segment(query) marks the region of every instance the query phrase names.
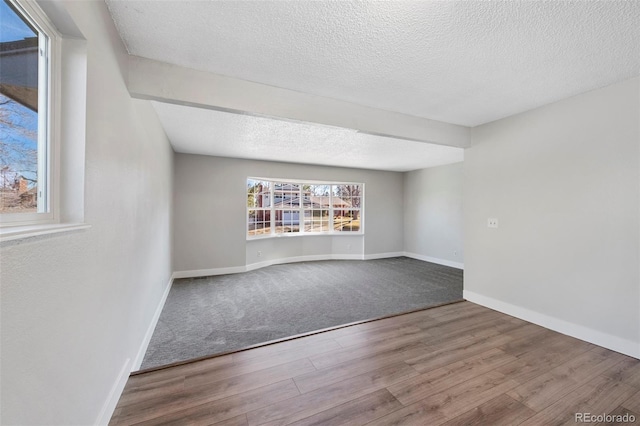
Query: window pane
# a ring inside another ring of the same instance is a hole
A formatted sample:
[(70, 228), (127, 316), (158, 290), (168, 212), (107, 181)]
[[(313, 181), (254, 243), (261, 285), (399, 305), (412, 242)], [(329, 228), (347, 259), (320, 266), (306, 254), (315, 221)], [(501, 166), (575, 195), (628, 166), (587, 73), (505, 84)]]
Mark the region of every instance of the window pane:
[(329, 232), (329, 210), (305, 210), (304, 215), (304, 228), (305, 232)]
[(275, 210), (275, 233), (279, 234), (283, 233), (300, 232), (300, 210)]
[(334, 230), (337, 231), (352, 232), (356, 232), (360, 231), (360, 225), (361, 219), (359, 210), (350, 210), (334, 210)]
[(300, 184), (285, 183), (279, 182), (274, 184), (274, 207), (278, 208), (289, 207), (296, 207), (300, 206)]
[(270, 182), (258, 180), (248, 179), (247, 182), (247, 206), (251, 208), (252, 207), (260, 208), (269, 207), (270, 197)]
[(305, 208), (314, 209), (319, 209), (328, 208), (330, 203), (330, 199), (331, 185), (308, 185), (308, 199), (305, 204)]
[(258, 200), (256, 194), (256, 187), (248, 183), (247, 198), (247, 207), (249, 208), (253, 208), (258, 207)]
[(330, 195), (331, 189), (331, 185), (309, 185), (308, 188), (310, 195), (315, 196), (324, 196), (328, 197)]
[(43, 165), (38, 163), (39, 133), (41, 138), (45, 138), (46, 93), (39, 93), (39, 87), (46, 78), (46, 70), (39, 56), (39, 46), (46, 48), (46, 36), (40, 33), (12, 6), (6, 0), (0, 3), (0, 13), (2, 17), (2, 30), (0, 34), (0, 59), (2, 63), (2, 71), (0, 75), (0, 213), (32, 213), (46, 210), (46, 205), (41, 205), (38, 210), (39, 198), (38, 185), (44, 186), (44, 182), (39, 182), (39, 178), (44, 170)]
[(355, 199), (358, 203), (361, 196), (361, 185), (357, 184), (344, 184), (342, 185), (333, 185), (333, 194), (343, 200), (351, 206)]
[(256, 210), (248, 210), (248, 235), (252, 236), (270, 234), (271, 231), (270, 226), (270, 210), (260, 209)]

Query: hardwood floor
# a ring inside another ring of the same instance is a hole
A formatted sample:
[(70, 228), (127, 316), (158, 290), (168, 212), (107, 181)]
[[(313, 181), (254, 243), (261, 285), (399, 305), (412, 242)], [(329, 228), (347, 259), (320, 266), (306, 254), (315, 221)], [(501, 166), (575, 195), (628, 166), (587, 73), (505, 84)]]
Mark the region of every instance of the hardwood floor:
[(242, 425), (440, 425), (574, 425), (575, 413), (633, 415), (640, 425), (640, 361), (467, 302), (462, 302), (348, 327), (272, 345), (133, 376), (129, 379), (110, 424), (115, 425), (147, 424)]

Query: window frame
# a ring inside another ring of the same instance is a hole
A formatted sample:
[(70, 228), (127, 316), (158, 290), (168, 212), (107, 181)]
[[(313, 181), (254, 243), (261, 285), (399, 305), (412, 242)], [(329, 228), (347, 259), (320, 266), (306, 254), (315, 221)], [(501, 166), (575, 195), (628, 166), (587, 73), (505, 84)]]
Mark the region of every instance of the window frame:
[[(306, 236), (360, 236), (364, 235), (364, 216), (365, 184), (361, 182), (327, 181), (269, 178), (247, 176), (246, 183), (245, 196), (249, 196), (249, 181), (267, 182), (269, 187), (268, 197), (269, 201), (269, 208), (252, 206), (247, 203), (245, 214), (245, 234), (247, 240), (270, 238)], [(359, 207), (351, 206), (347, 209), (336, 208), (333, 201), (334, 195), (334, 187), (339, 185), (356, 185), (360, 186)], [(304, 206), (304, 185), (317, 186), (328, 186), (329, 202), (327, 207), (314, 208)], [(280, 207), (276, 207), (274, 191), (279, 184), (299, 185), (299, 200), (298, 205), (284, 205)], [(335, 229), (335, 212), (342, 210), (358, 211), (359, 221), (359, 227), (357, 231), (352, 230), (346, 231)], [(328, 212), (327, 221), (328, 231), (311, 231), (305, 230), (306, 213), (310, 211), (313, 218), (313, 211), (324, 211)], [(282, 212), (282, 216), (288, 211), (298, 211), (298, 230), (294, 232), (277, 232), (277, 212)], [(255, 222), (250, 219), (251, 210), (269, 212), (269, 233), (250, 234), (250, 225)]]
[[(38, 111), (38, 203), (37, 212), (21, 213), (0, 213), (0, 228), (16, 227), (29, 225), (42, 225), (59, 223), (59, 169), (58, 165), (59, 129), (61, 62), (61, 36), (42, 9), (32, 0), (7, 0), (39, 33), (39, 55), (38, 64), (39, 68)], [(44, 47), (40, 32), (48, 39)], [(45, 71), (41, 72), (40, 67), (44, 64)], [(44, 90), (40, 89), (44, 82)], [(40, 110), (44, 107), (45, 111)]]

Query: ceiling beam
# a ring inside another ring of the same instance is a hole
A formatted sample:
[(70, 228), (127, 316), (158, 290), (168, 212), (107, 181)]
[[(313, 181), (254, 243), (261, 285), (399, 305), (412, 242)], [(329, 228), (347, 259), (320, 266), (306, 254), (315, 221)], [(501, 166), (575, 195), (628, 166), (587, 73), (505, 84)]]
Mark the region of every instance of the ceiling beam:
[(352, 103), (228, 77), (135, 56), (129, 56), (128, 77), (128, 89), (132, 97), (189, 106), (262, 116), (280, 119), (313, 123), (356, 130), (363, 133), (464, 148), (469, 146), (469, 128), (447, 123), (364, 106)]

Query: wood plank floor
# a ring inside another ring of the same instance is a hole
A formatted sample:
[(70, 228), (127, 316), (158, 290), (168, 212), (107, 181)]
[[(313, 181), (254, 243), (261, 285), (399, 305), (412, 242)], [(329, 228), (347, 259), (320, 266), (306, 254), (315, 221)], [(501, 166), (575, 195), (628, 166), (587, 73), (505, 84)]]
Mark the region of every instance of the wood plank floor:
[(239, 425), (448, 425), (574, 425), (575, 413), (634, 415), (640, 425), (640, 361), (488, 309), (469, 302), (462, 302), (340, 329), (272, 345), (133, 376), (129, 379), (110, 424), (115, 425), (148, 424)]

